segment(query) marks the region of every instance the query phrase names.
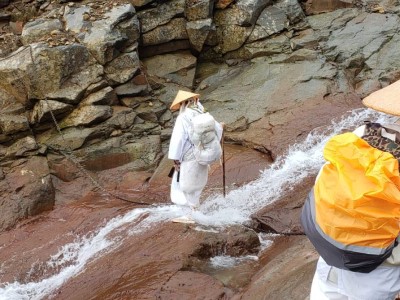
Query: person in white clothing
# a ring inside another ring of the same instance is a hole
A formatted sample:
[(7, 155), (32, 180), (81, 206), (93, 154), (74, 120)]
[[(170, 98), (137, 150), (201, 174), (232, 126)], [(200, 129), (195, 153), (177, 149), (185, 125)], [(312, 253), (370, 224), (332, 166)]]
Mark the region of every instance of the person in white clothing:
[[(170, 108), (172, 111), (180, 109), (172, 133), (168, 154), (168, 158), (173, 160), (175, 169), (172, 179), (171, 188), (171, 201), (176, 204), (189, 207), (193, 210), (199, 206), (200, 195), (206, 184), (208, 179), (208, 166), (197, 162), (194, 153), (194, 145), (190, 139), (190, 134), (192, 124), (191, 122), (193, 118), (205, 112), (203, 107), (199, 100), (199, 94), (189, 92), (180, 90), (173, 102)], [(215, 121), (215, 133), (220, 141), (222, 134), (222, 125)]]

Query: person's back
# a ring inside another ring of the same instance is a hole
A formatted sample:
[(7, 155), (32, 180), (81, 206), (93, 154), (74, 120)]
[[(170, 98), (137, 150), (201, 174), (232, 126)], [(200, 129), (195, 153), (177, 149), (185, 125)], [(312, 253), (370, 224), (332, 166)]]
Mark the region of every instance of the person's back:
[(221, 136), (218, 133), (216, 129), (217, 124), (213, 117), (208, 113), (202, 113), (193, 118), (191, 122), (191, 127), (189, 133), (189, 138), (193, 146), (193, 154), (196, 161), (200, 164), (205, 165), (209, 165), (217, 161), (221, 158), (222, 153), (222, 149), (220, 143)]
[[(193, 134), (193, 120), (197, 117), (205, 114), (203, 106), (200, 103), (198, 97), (200, 95), (183, 91), (179, 91), (177, 96), (171, 106), (171, 110), (179, 109), (179, 114), (176, 120), (172, 134), (169, 147), (168, 158), (174, 160), (175, 170), (171, 184), (171, 201), (176, 204), (190, 207), (193, 209), (198, 208), (200, 195), (206, 184), (208, 179), (208, 164), (198, 160), (199, 154), (205, 154), (192, 142)], [(214, 123), (214, 130), (218, 137), (217, 144), (222, 136), (222, 127), (216, 120)]]
[[(336, 136), (329, 140), (324, 150), (324, 156), (327, 160), (316, 179), (315, 185), (303, 207), (302, 222), (305, 232), (321, 256), (317, 264), (317, 269), (313, 280), (310, 297), (311, 300), (331, 299), (351, 299), (370, 300), (393, 299), (400, 290), (400, 248), (397, 241), (400, 231), (399, 223), (400, 215), (400, 179), (399, 172), (400, 146), (400, 134), (399, 127), (395, 125), (384, 126), (374, 123), (367, 123), (353, 132)], [(373, 107), (369, 104), (370, 98), (363, 101), (369, 107)], [(393, 115), (400, 115), (400, 108)], [(385, 106), (387, 112), (389, 107)]]

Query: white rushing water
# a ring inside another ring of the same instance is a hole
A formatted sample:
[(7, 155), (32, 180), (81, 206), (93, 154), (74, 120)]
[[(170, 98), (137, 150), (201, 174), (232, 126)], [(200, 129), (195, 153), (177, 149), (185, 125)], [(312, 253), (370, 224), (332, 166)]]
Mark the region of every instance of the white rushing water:
[[(280, 157), (268, 168), (261, 172), (258, 179), (244, 186), (229, 192), (225, 198), (218, 196), (210, 197), (204, 201), (199, 210), (192, 217), (200, 224), (221, 227), (239, 223), (249, 220), (251, 214), (277, 199), (283, 191), (293, 187), (309, 175), (315, 175), (324, 162), (322, 154), (323, 146), (332, 135), (354, 129), (354, 124), (360, 125), (365, 120), (375, 120), (379, 122), (392, 122), (390, 118), (367, 109), (357, 109), (342, 119), (333, 121), (332, 124), (314, 131), (301, 143), (293, 145), (284, 156)], [(127, 233), (131, 235), (139, 234), (156, 224), (187, 213), (180, 207), (173, 205), (158, 207), (134, 209), (122, 216), (114, 218), (96, 232), (65, 245), (45, 263), (50, 268), (60, 269), (58, 273), (43, 279), (26, 283), (21, 283), (17, 281), (10, 283), (0, 283), (0, 300), (33, 300), (48, 297), (68, 280), (84, 270), (86, 265), (102, 255), (118, 247)], [(234, 264), (229, 258), (217, 257), (213, 263), (217, 264)], [(119, 230), (125, 234), (118, 235)]]

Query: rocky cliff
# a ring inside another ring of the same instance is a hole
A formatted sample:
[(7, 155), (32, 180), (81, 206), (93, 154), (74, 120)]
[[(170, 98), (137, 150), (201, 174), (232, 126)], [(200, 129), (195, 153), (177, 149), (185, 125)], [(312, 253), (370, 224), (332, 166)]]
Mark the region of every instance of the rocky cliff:
[(99, 171), (114, 169), (120, 174), (145, 174), (143, 182), (149, 178), (164, 157), (173, 124), (173, 116), (168, 108), (178, 89), (198, 90), (205, 106), (219, 120), (227, 124), (226, 140), (258, 150), (274, 158), (284, 152), (288, 145), (303, 137), (312, 129), (323, 125), (349, 109), (359, 106), (363, 96), (399, 78), (400, 50), (399, 45), (399, 6), (391, 1), (315, 1), (299, 2), (295, 0), (168, 0), (92, 1), (36, 0), (10, 1), (1, 1), (0, 72), (0, 229), (12, 228), (20, 219), (51, 209), (54, 205), (71, 201), (96, 187), (101, 189), (103, 184), (97, 177)]

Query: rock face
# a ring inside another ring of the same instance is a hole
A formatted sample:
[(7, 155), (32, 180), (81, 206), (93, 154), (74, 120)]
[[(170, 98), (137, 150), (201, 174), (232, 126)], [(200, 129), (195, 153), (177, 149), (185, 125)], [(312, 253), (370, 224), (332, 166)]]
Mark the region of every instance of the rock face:
[[(1, 19), (7, 32), (0, 41), (0, 165), (5, 174), (14, 174), (19, 166), (14, 161), (40, 159), (49, 169), (51, 181), (57, 191), (54, 197), (46, 197), (48, 204), (37, 206), (47, 210), (58, 199), (70, 200), (58, 188), (86, 176), (77, 174), (76, 163), (94, 172), (125, 166), (131, 172), (139, 171), (154, 172), (167, 150), (175, 116), (168, 109), (177, 91), (183, 89), (200, 92), (202, 102), (215, 117), (226, 124), (226, 139), (260, 151), (273, 158), (284, 152), (288, 145), (303, 137), (313, 128), (326, 124), (335, 116), (360, 105), (360, 99), (367, 94), (400, 78), (398, 41), (399, 37), (399, 7), (394, 3), (387, 1), (377, 5), (368, 4), (362, 5), (349, 1), (299, 2), (295, 0), (273, 2), (266, 0), (210, 1), (173, 0), (167, 2), (157, 1), (85, 2), (80, 1), (51, 3), (15, 1), (11, 7), (8, 0), (0, 2), (2, 9)], [(39, 208), (17, 211), (14, 220), (40, 212)], [(15, 191), (4, 185), (5, 196)], [(21, 194), (20, 201), (31, 201)], [(8, 228), (11, 221), (0, 228)], [(309, 118), (313, 113), (319, 118)]]
[[(400, 78), (399, 25), (400, 6), (394, 1), (364, 2), (341, 0), (308, 1), (286, 0), (174, 0), (166, 1), (144, 0), (118, 1), (14, 1), (0, 0), (0, 174), (0, 231), (12, 229), (24, 219), (52, 209), (47, 221), (65, 229), (58, 232), (92, 231), (106, 217), (118, 215), (122, 205), (111, 202), (101, 213), (73, 217), (80, 208), (87, 214), (92, 213), (106, 196), (85, 202), (95, 187), (104, 192), (124, 189), (135, 192), (135, 199), (168, 203), (169, 178), (164, 175), (172, 167), (166, 155), (176, 114), (167, 109), (180, 88), (201, 93), (201, 101), (217, 120), (226, 123), (225, 140), (257, 151), (257, 155), (236, 152), (227, 158), (236, 160), (235, 169), (227, 166), (228, 182), (238, 182), (242, 172), (249, 172), (250, 166), (265, 167), (292, 144), (302, 139), (313, 129), (331, 122), (332, 118), (361, 105), (364, 96)], [(313, 182), (313, 178), (307, 178), (299, 187), (253, 215), (253, 229), (282, 234), (274, 239), (274, 246), (260, 260), (257, 272), (235, 287), (198, 271), (197, 263), (221, 252), (234, 256), (257, 253), (260, 244), (254, 231), (238, 226), (219, 233), (189, 232), (186, 227), (170, 223), (139, 236), (129, 236), (113, 260), (103, 257), (60, 289), (60, 299), (154, 296), (163, 299), (191, 298), (195, 292), (211, 299), (303, 299), (308, 293), (317, 255), (304, 236), (284, 236), (288, 234), (302, 235), (299, 216), (303, 200)], [(36, 222), (39, 233), (24, 244), (25, 236), (32, 234), (23, 228), (1, 233), (9, 237), (9, 245), (28, 255), (22, 263), (29, 273), (39, 254), (27, 251), (33, 244), (47, 255), (55, 252), (54, 247), (65, 244), (43, 244), (40, 238), (49, 235), (47, 223)], [(221, 173), (212, 169), (210, 188), (219, 189)], [(11, 251), (2, 251), (2, 261), (8, 264), (16, 255)], [(140, 279), (152, 281), (146, 287), (136, 277), (144, 268), (150, 272)], [(8, 282), (20, 274), (20, 269), (9, 267)], [(163, 255), (163, 269), (153, 270), (155, 260)], [(105, 272), (96, 263), (109, 268), (116, 262), (115, 272)], [(72, 206), (66, 211), (53, 209), (67, 204)], [(90, 288), (80, 289), (86, 279)], [(254, 168), (250, 180), (260, 172)], [(176, 254), (176, 244), (183, 254)]]
[[(32, 215), (35, 215), (43, 211), (52, 209), (54, 204), (55, 189), (52, 183), (50, 172), (46, 158), (42, 156), (30, 156), (29, 158), (16, 160), (13, 166), (1, 167), (1, 175), (0, 188), (2, 201), (0, 203), (1, 212), (0, 219), (0, 227), (3, 229), (8, 229), (15, 225), (17, 221)], [(18, 157), (24, 156), (26, 152), (22, 153), (23, 145), (18, 149), (20, 150), (14, 154)]]

